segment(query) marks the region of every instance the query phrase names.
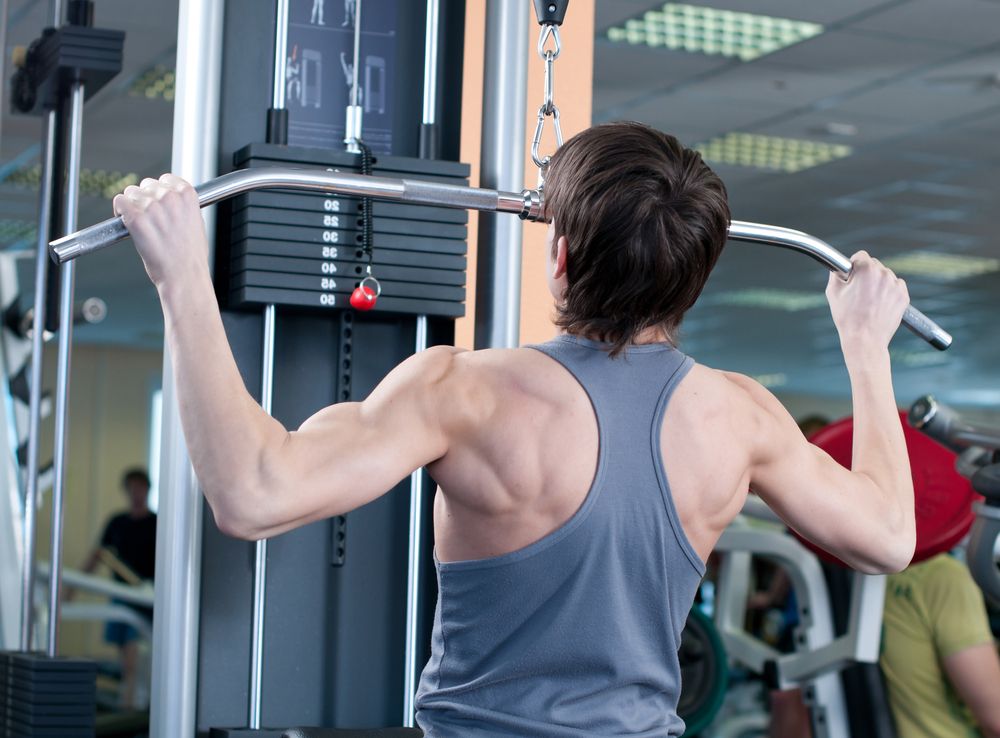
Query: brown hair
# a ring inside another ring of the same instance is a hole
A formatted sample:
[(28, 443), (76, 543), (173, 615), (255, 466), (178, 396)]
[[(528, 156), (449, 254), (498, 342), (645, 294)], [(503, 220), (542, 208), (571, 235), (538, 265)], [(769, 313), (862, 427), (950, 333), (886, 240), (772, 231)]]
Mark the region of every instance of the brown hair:
[(545, 207), (554, 224), (556, 238), (565, 235), (568, 241), (567, 284), (563, 303), (557, 307), (557, 324), (569, 333), (587, 334), (611, 343), (614, 356), (646, 329), (660, 325), (673, 343), (679, 323), (700, 294), (726, 242), (730, 213), (724, 184), (695, 151), (684, 147), (677, 139), (638, 122), (617, 122), (591, 127), (568, 140), (552, 157), (545, 185)]

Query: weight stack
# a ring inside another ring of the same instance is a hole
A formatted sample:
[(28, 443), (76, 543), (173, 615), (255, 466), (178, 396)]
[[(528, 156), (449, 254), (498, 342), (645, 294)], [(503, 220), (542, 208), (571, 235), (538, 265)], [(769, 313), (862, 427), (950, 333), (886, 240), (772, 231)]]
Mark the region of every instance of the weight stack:
[[(367, 258), (362, 249), (361, 198), (286, 189), (250, 192), (238, 198), (221, 214), (216, 267), (216, 282), (220, 303), (229, 309), (271, 304), (328, 310), (349, 307), (349, 296), (366, 274)], [(463, 317), (466, 291), (467, 211), (401, 202), (373, 201), (374, 260), (373, 273), (383, 289), (373, 312), (436, 316), (452, 318)], [(359, 172), (361, 156), (344, 152), (253, 143), (234, 154), (236, 168), (275, 166)], [(467, 186), (469, 165), (454, 162), (379, 155), (373, 165), (374, 176), (423, 180)]]
[(96, 714), (96, 666), (94, 662), (82, 659), (50, 658), (40, 654), (0, 652), (0, 738), (94, 738)]

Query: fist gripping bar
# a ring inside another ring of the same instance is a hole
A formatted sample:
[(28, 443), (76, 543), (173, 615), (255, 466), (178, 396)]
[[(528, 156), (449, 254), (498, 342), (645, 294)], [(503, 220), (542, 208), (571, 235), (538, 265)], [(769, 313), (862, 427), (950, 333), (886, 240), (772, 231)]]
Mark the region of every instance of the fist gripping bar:
[[(546, 221), (540, 191), (527, 189), (518, 193), (409, 180), (335, 172), (277, 167), (265, 167), (231, 172), (196, 187), (200, 205), (204, 207), (253, 190), (277, 188), (326, 192), (462, 209), (510, 213), (530, 221)], [(846, 256), (822, 240), (800, 231), (774, 226), (733, 220), (729, 230), (729, 239), (777, 246), (807, 254), (834, 271), (846, 276), (850, 275), (852, 264)], [(128, 237), (128, 231), (119, 216), (56, 240), (50, 244), (53, 260), (60, 264), (112, 245)], [(947, 349), (952, 343), (952, 336), (914, 307), (908, 306), (902, 321), (909, 329), (939, 350)]]

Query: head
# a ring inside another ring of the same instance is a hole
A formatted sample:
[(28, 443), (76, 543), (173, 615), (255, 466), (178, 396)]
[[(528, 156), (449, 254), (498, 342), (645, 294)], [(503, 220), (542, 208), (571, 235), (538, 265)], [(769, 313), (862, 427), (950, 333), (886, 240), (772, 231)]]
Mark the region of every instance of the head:
[(680, 321), (699, 296), (725, 244), (730, 217), (725, 186), (696, 151), (683, 147), (676, 138), (639, 123), (625, 122), (595, 126), (571, 138), (552, 156), (545, 182), (545, 208), (551, 219), (549, 285), (557, 304), (557, 324), (569, 333), (586, 335), (611, 343), (613, 355), (650, 329), (656, 329), (666, 340), (675, 341)]
[(134, 511), (141, 511), (146, 509), (148, 501), (148, 497), (151, 484), (148, 476), (144, 469), (138, 468), (134, 468), (126, 471), (122, 477), (122, 487), (128, 499), (130, 509)]

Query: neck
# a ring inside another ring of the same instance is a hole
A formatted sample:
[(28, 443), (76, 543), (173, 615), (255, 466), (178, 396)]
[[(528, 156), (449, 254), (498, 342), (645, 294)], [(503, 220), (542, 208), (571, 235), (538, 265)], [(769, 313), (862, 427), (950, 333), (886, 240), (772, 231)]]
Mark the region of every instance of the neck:
[(654, 326), (644, 330), (637, 335), (633, 342), (637, 345), (668, 342), (672, 343), (670, 335), (661, 326)]
[[(658, 325), (642, 330), (631, 343), (631, 345), (640, 345), (660, 343), (673, 343), (668, 332)], [(580, 333), (579, 336), (596, 341), (603, 341), (604, 339), (596, 335), (584, 333)], [(567, 335), (568, 331), (560, 330), (559, 335)]]

